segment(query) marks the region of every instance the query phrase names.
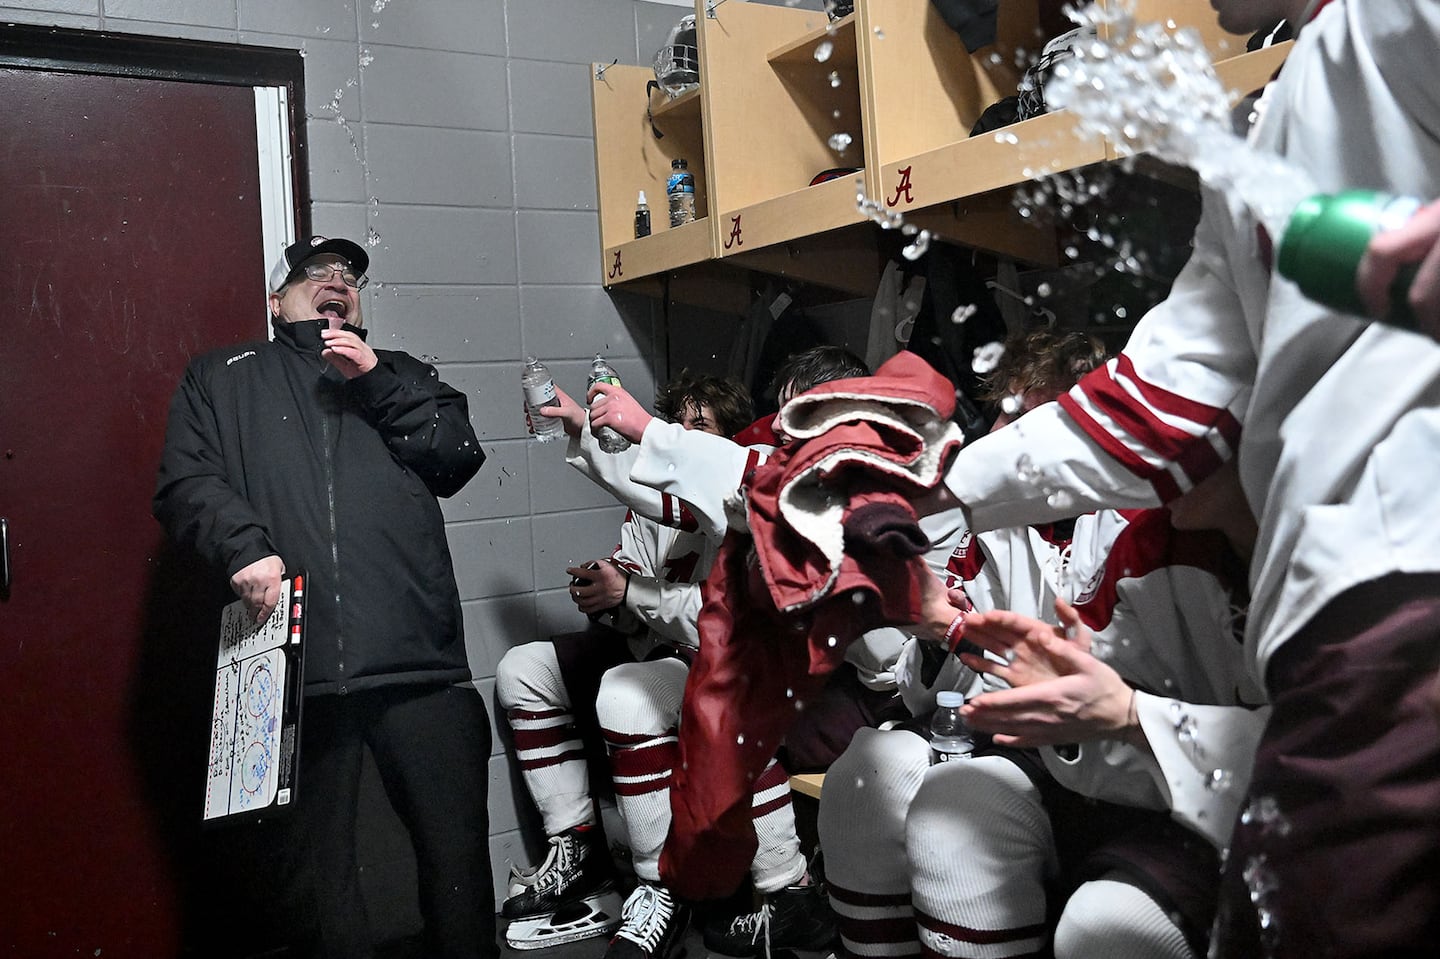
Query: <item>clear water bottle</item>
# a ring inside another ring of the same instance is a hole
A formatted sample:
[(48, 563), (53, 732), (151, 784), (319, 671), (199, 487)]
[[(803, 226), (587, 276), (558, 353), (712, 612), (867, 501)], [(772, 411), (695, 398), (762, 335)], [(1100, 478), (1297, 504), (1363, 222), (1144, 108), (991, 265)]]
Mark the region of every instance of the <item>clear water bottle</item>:
[(688, 171), (688, 164), (684, 158), (672, 159), (672, 171), (667, 182), (667, 194), (669, 206), (669, 221), (672, 228), (680, 226), (696, 219), (695, 199), (695, 182), (694, 175)]
[(557, 396), (553, 379), (547, 367), (533, 356), (527, 356), (522, 374), (522, 387), (527, 412), (529, 416), (532, 432), (539, 441), (546, 442), (563, 434), (563, 424), (560, 419), (539, 414), (541, 408), (557, 405)]
[(974, 745), (970, 730), (960, 714), (960, 708), (964, 705), (965, 699), (963, 692), (945, 691), (937, 694), (937, 708), (932, 717), (930, 729), (931, 760), (933, 764), (968, 758), (972, 755)]
[[(598, 444), (602, 451), (613, 454), (622, 452), (630, 447), (630, 441), (610, 427), (603, 427), (595, 433)], [(592, 386), (599, 381), (619, 386), (621, 382), (617, 374), (604, 358), (598, 352), (593, 360), (587, 384)], [(596, 402), (603, 402), (603, 397), (597, 397)]]
[[(1355, 287), (1358, 265), (1373, 235), (1403, 225), (1422, 205), (1419, 200), (1363, 190), (1351, 190), (1332, 195), (1315, 195), (1301, 202), (1290, 216), (1277, 252), (1276, 264), (1279, 274), (1296, 283), (1307, 297), (1332, 308), (1364, 317), (1368, 312)], [(1419, 266), (1411, 265), (1400, 270), (1390, 288), (1390, 313), (1377, 319), (1392, 325), (1414, 330), (1417, 324), (1408, 303), (1408, 293)]]

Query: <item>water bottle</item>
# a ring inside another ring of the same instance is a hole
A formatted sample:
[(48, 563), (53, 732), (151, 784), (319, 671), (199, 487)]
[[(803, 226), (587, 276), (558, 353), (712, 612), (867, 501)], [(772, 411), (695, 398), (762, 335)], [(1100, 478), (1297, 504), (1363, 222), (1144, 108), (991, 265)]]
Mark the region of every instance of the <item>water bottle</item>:
[(637, 239), (651, 235), (651, 215), (644, 190), (639, 191), (634, 224), (634, 234)]
[[(1373, 235), (1402, 225), (1422, 206), (1420, 200), (1364, 190), (1351, 190), (1332, 195), (1313, 195), (1300, 203), (1289, 218), (1277, 252), (1277, 272), (1296, 283), (1307, 297), (1334, 309), (1361, 316), (1369, 315), (1355, 288), (1357, 267)], [(1391, 308), (1387, 316), (1375, 318), (1389, 324), (1415, 330), (1416, 322), (1408, 303), (1408, 292), (1418, 269), (1414, 264), (1401, 268), (1389, 290)]]
[(560, 436), (563, 431), (563, 422), (557, 418), (541, 415), (539, 409), (557, 405), (557, 396), (553, 379), (547, 367), (533, 356), (527, 356), (522, 374), (522, 390), (533, 433), (539, 441), (545, 442)]
[(933, 764), (969, 758), (974, 747), (970, 730), (959, 712), (965, 701), (964, 694), (956, 691), (945, 691), (937, 694), (937, 708), (932, 717), (930, 729), (931, 760)]
[(672, 160), (672, 171), (667, 182), (670, 227), (674, 228), (695, 220), (695, 178), (688, 170), (688, 164), (684, 158)]
[[(599, 448), (604, 452), (613, 454), (622, 452), (630, 447), (631, 442), (611, 427), (603, 427), (595, 433)], [(617, 374), (604, 358), (598, 352), (593, 360), (587, 384), (592, 386), (599, 381), (619, 386), (621, 382)], [(603, 397), (597, 397), (596, 402), (603, 402)]]

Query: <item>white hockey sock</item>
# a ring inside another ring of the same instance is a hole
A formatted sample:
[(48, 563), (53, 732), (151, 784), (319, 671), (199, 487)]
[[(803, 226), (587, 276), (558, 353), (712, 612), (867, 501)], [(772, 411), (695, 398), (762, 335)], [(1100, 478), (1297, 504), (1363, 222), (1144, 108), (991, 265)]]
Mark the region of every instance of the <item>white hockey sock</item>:
[(920, 955), (904, 847), (905, 821), (911, 802), (929, 767), (929, 748), (924, 739), (910, 732), (860, 729), (844, 753), (827, 771), (821, 799), (818, 824), (832, 906), (838, 917), (843, 949), (848, 955), (858, 957), (908, 957)]
[(597, 713), (610, 754), (617, 805), (625, 823), (636, 876), (654, 883), (659, 881), (659, 856), (671, 823), (669, 796), (673, 768), (678, 758), (677, 725), (688, 666), (678, 659), (618, 665), (603, 676), (597, 701)]
[(541, 815), (547, 835), (553, 836), (577, 825), (592, 822), (594, 817), (584, 746), (576, 730), (569, 695), (563, 682), (552, 642), (534, 642), (510, 649), (497, 665), (496, 694), (507, 715), (513, 734), (523, 781)]
[(1000, 756), (988, 756), (934, 766), (913, 799), (906, 825), (906, 849), (911, 865), (913, 900), (922, 943), (927, 954), (968, 959), (995, 959), (1036, 954), (1046, 940), (1046, 900), (1043, 882), (1054, 852), (1051, 828), (1037, 789), (1017, 766)]
[(1083, 959), (1102, 955), (1108, 959), (1194, 959), (1194, 954), (1181, 931), (1155, 900), (1139, 888), (1120, 879), (1104, 878), (1081, 885), (1066, 903), (1055, 934), (1055, 959)]
[(758, 847), (750, 869), (755, 889), (762, 893), (771, 893), (798, 882), (805, 873), (806, 861), (800, 849), (787, 771), (773, 758), (755, 782), (752, 798), (752, 816)]

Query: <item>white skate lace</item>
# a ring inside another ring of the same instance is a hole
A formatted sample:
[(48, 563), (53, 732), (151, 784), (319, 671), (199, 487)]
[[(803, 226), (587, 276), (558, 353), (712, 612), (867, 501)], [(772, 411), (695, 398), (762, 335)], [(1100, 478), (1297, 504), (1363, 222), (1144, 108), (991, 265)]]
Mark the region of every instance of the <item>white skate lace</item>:
[(767, 900), (757, 911), (739, 916), (732, 920), (730, 930), (731, 936), (748, 936), (751, 943), (755, 944), (763, 939), (763, 955), (770, 956), (770, 927), (773, 909)]
[(545, 860), (531, 874), (515, 873), (520, 882), (542, 892), (553, 889), (558, 892), (571, 882), (570, 873), (572, 862), (576, 859), (578, 852), (574, 838), (567, 834), (550, 838), (551, 848)]
[(635, 943), (648, 954), (655, 953), (664, 937), (674, 914), (674, 905), (668, 892), (660, 887), (641, 884), (629, 895), (622, 908), (622, 924), (615, 936)]

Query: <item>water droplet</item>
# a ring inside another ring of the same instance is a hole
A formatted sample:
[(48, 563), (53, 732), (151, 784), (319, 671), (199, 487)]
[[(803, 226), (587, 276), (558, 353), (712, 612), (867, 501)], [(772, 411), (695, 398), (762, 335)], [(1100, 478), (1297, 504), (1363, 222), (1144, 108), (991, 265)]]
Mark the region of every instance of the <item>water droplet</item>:
[(736, 741), (738, 745), (744, 745), (745, 741), (745, 737), (743, 733), (736, 736)]
[(817, 45), (814, 51), (814, 59), (818, 62), (826, 62), (831, 56), (834, 49), (834, 44), (828, 40), (824, 40)]
[(997, 366), (1005, 351), (1004, 344), (996, 341), (981, 346), (975, 349), (972, 358), (972, 369), (975, 373), (983, 375), (989, 373)]
[(932, 234), (927, 230), (921, 230), (915, 237), (913, 241), (902, 250), (903, 256), (908, 260), (913, 261), (924, 255), (928, 250)]
[(951, 318), (951, 322), (957, 325), (962, 325), (978, 312), (978, 307), (974, 304), (966, 304), (956, 308), (952, 314)]
[(841, 86), (842, 80), (838, 71), (832, 71), (829, 75), (829, 83), (832, 88), (838, 88)]
[(831, 149), (839, 153), (844, 153), (849, 147), (853, 141), (851, 134), (844, 132), (839, 132), (834, 134), (830, 137), (828, 142)]
[(882, 29), (878, 26), (872, 29), (874, 36), (879, 40), (885, 40), (885, 35)]
[(1047, 495), (1047, 503), (1052, 509), (1059, 510), (1067, 510), (1073, 505), (1074, 501), (1072, 495), (1063, 490), (1056, 490)]

